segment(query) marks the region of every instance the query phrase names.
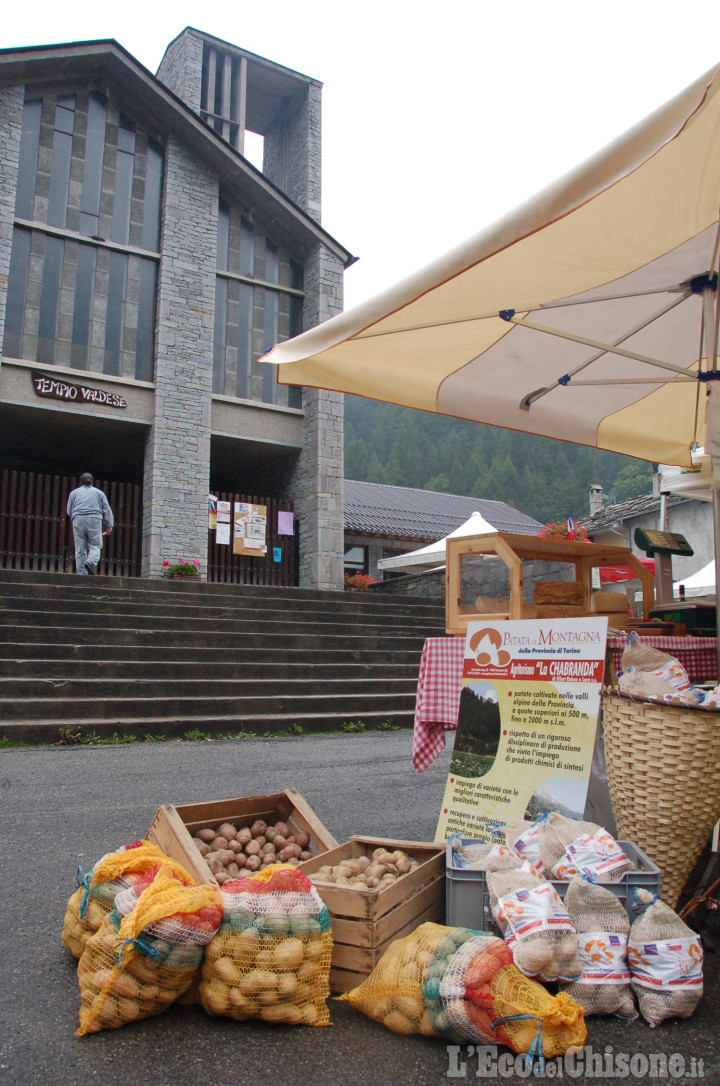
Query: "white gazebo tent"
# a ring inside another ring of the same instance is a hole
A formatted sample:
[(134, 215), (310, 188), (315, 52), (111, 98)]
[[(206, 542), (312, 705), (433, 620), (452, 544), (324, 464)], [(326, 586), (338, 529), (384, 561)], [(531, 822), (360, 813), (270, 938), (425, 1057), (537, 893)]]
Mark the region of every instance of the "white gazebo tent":
[(378, 567), (383, 570), (407, 570), (413, 572), (418, 572), (444, 566), (446, 559), (446, 539), (452, 538), (483, 535), (496, 532), (498, 530), (487, 522), (478, 510), (471, 514), (470, 518), (443, 538), (417, 550), (378, 561)]
[(681, 585), (686, 597), (712, 596), (716, 595), (716, 571), (715, 560), (712, 560), (709, 564), (695, 573), (681, 580), (676, 581), (673, 586), (675, 597), (679, 597)]

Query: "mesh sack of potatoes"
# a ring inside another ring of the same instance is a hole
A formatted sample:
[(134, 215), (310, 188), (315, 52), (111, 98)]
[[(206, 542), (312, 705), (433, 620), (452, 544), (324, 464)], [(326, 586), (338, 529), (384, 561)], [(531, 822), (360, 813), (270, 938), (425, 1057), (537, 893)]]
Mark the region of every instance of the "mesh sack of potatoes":
[(577, 979), (582, 972), (577, 953), (577, 936), (572, 922), (562, 901), (551, 883), (528, 872), (511, 870), (492, 873), (488, 876), (490, 906), (495, 921), (512, 952), (514, 963), (522, 973), (529, 977), (540, 977), (544, 980)]
[(493, 1018), (493, 1036), (496, 1041), (501, 1041), (516, 1052), (527, 1053), (527, 1066), (528, 1072), (537, 1058), (539, 1072), (543, 1069), (544, 1059), (565, 1054), (572, 1050), (579, 1050), (587, 1039), (587, 1030), (582, 1007), (565, 992), (553, 996), (538, 982), (525, 976), (514, 966), (510, 965), (498, 970), (491, 979), (489, 985), (468, 995), (482, 1006), (491, 1008)]
[(188, 876), (180, 878), (172, 865), (161, 864), (143, 874), (134, 885), (119, 891), (112, 909), (88, 941), (77, 966), (81, 1000), (79, 1036), (121, 1026), (127, 1023), (160, 1013), (189, 989), (198, 974), (204, 948), (218, 929), (222, 916), (222, 901), (218, 887), (207, 884), (197, 887)]
[(332, 945), (331, 918), (319, 895), (306, 876), (291, 866), (276, 864), (246, 878), (225, 882), (221, 889), (224, 911), (222, 926), (206, 948), (199, 987), (199, 1000), (210, 1015), (224, 1015), (240, 1020), (258, 1018), (267, 1022), (319, 1026), (331, 1024), (327, 1005)]
[(493, 1015), (484, 1007), (468, 999), (467, 992), (479, 987), (480, 979), (488, 980), (498, 969), (512, 963), (512, 954), (502, 939), (490, 934), (475, 934), (465, 929), (453, 928), (435, 951), (422, 986), (422, 991), (427, 1011), (435, 1031), (459, 1043), (470, 1041), (486, 1044), (496, 1041), (506, 1043), (507, 1037), (496, 1037), (492, 1028)]
[(453, 866), (460, 869), (492, 871), (522, 869), (538, 875), (538, 873), (528, 861), (523, 859), (508, 846), (495, 843), (477, 842), (464, 843), (459, 835), (454, 835), (447, 838), (452, 850)]
[(577, 820), (552, 812), (539, 825), (539, 844), (545, 877), (567, 882), (574, 876), (590, 875), (597, 881), (612, 882), (618, 881), (626, 871), (635, 870), (635, 864), (628, 858), (612, 835), (595, 823)]
[(621, 659), (621, 673), (618, 680), (618, 685), (621, 690), (641, 696), (656, 697), (660, 699), (676, 697), (691, 704), (696, 701), (694, 688), (682, 663), (674, 657), (641, 641), (633, 630), (629, 635)]
[(636, 890), (638, 902), (649, 905), (644, 913), (633, 922), (628, 940), (628, 957), (633, 987), (641, 1015), (652, 1028), (669, 1018), (688, 1018), (693, 1014), (703, 994), (703, 949), (699, 938), (672, 909), (648, 891)]
[(630, 921), (623, 903), (607, 888), (575, 876), (570, 882), (565, 899), (565, 905), (578, 934), (578, 954), (582, 968), (582, 976), (576, 981), (563, 985), (564, 990), (583, 1007), (586, 1015), (613, 1014), (622, 1019), (633, 1019), (637, 1017), (627, 957), (627, 949)]
[(61, 939), (75, 957), (79, 959), (88, 939), (99, 927), (113, 906), (118, 891), (133, 885), (146, 872), (160, 863), (169, 864), (182, 877), (191, 878), (183, 868), (168, 857), (156, 846), (146, 841), (137, 841), (102, 857), (87, 874), (78, 866), (78, 887), (69, 900), (66, 908)]
[(508, 847), (518, 856), (528, 861), (533, 867), (538, 875), (544, 875), (543, 865), (539, 845), (539, 825), (545, 819), (538, 819), (532, 822), (521, 819), (507, 821), (504, 828), (505, 836)]

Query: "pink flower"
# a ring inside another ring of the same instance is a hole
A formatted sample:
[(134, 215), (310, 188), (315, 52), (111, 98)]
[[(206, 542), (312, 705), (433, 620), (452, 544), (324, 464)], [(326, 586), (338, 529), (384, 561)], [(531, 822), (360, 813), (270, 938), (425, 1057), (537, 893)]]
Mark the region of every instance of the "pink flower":
[(200, 560), (196, 559), (195, 559), (193, 563), (195, 567), (200, 568), (201, 563)]

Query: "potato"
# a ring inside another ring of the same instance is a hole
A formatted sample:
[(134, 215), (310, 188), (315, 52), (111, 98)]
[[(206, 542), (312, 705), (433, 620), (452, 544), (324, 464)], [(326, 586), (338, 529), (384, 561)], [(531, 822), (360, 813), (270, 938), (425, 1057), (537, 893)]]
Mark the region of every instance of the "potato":
[(266, 841), (273, 841), (277, 833), (277, 832), (274, 826), (269, 825), (266, 829), (265, 833)]
[(424, 1007), (423, 997), (419, 993), (416, 995), (410, 995), (394, 994), (393, 1001), (396, 1009), (407, 1018), (414, 1022), (419, 1021), (423, 1015)]
[(296, 994), (299, 983), (296, 976), (292, 973), (283, 973), (279, 978), (278, 991), (281, 999), (292, 999)]
[(260, 869), (261, 865), (260, 857), (257, 855), (249, 855), (246, 860), (245, 869), (250, 872), (254, 872)]
[(124, 972), (120, 972), (113, 982), (113, 991), (121, 998), (137, 999), (140, 995), (141, 991), (141, 987), (138, 981), (130, 975)]
[(293, 859), (299, 859), (301, 852), (302, 851), (298, 845), (294, 844), (289, 844), (279, 854), (278, 858), (281, 863), (285, 863)]
[(243, 852), (244, 846), (235, 838), (228, 841), (228, 848), (236, 854), (239, 854)]
[(223, 836), (228, 841), (236, 839), (236, 827), (232, 824), (228, 822), (224, 822), (218, 829), (218, 835)]
[(249, 828), (245, 827), (238, 830), (236, 834), (236, 839), (244, 846), (252, 840), (252, 834)]
[(302, 941), (298, 938), (288, 938), (283, 940), (277, 944), (273, 951), (273, 964), (275, 968), (281, 971), (288, 971), (296, 969), (303, 962), (305, 955), (305, 949)]
[(401, 1034), (410, 1035), (414, 1034), (416, 1031), (414, 1024), (399, 1011), (393, 1010), (383, 1019), (383, 1023), (386, 1027), (394, 1032)]
[(201, 855), (206, 856), (210, 851), (210, 846), (205, 842), (195, 837), (194, 841), (197, 848)]
[(256, 838), (262, 836), (267, 828), (267, 824), (263, 819), (258, 819), (253, 824), (251, 828), (251, 837)]
[(241, 993), (237, 987), (231, 987), (229, 993), (232, 1012), (234, 1017), (238, 1017), (241, 1015), (245, 1017), (255, 1017), (259, 1012), (260, 1008), (258, 1002), (249, 998)]
[(274, 843), (268, 840), (261, 848), (261, 854), (266, 855), (274, 856), (276, 853), (276, 849)]
[(208, 1013), (219, 1015), (225, 1014), (229, 1008), (231, 988), (219, 980), (216, 979), (207, 984), (203, 983), (201, 990), (201, 998), (203, 1006)]
[(234, 861), (227, 864), (226, 872), (230, 879), (234, 879), (239, 877), (240, 870), (238, 866)]
[(266, 843), (266, 839), (264, 835), (259, 835), (254, 838), (255, 843), (259, 846), (261, 853)]
[(216, 852), (222, 850), (227, 850), (228, 846), (228, 842), (226, 838), (219, 835), (218, 834), (210, 845), (211, 850)]
[(320, 971), (320, 965), (317, 961), (304, 960), (297, 970), (297, 977), (301, 982), (308, 983), (314, 980), (318, 975)]
[(411, 869), (411, 863), (410, 859), (406, 856), (396, 861), (396, 866), (399, 875), (403, 875), (408, 873)]
[(307, 849), (310, 845), (310, 836), (304, 831), (300, 831), (295, 837), (295, 842), (300, 845), (302, 849)]
[(290, 828), (286, 823), (282, 821), (275, 822), (275, 832), (285, 838), (287, 838), (290, 834), (292, 832)]
[(239, 979), (238, 986), (243, 995), (258, 996), (263, 992), (274, 991), (278, 988), (278, 975), (267, 970), (255, 969), (249, 972)]
[(216, 834), (214, 830), (209, 828), (202, 828), (194, 835), (204, 842), (210, 844), (214, 841)]
[(235, 861), (235, 853), (229, 849), (220, 849), (215, 852), (215, 854), (220, 860), (223, 866)]
[(246, 856), (260, 856), (261, 849), (256, 840), (250, 840), (245, 846), (245, 852)]
[(300, 856), (300, 860), (305, 861), (313, 858), (312, 852), (308, 850), (302, 850)]
[(274, 838), (273, 842), (277, 853), (281, 850), (286, 847), (288, 843), (286, 838), (284, 835), (277, 833)]
[(223, 886), (225, 882), (230, 880), (230, 877), (224, 869), (214, 873), (215, 879), (219, 886)]

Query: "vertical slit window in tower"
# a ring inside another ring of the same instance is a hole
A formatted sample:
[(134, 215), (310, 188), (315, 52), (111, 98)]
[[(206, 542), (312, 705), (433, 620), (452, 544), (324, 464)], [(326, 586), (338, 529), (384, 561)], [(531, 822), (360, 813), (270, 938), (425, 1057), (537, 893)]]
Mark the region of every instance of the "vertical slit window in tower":
[(212, 392), (219, 394), (225, 394), (225, 362), (227, 323), (228, 283), (226, 279), (218, 276), (216, 280), (214, 319), (213, 362), (213, 373)]
[(251, 399), (252, 395), (251, 377), (252, 373), (252, 353), (251, 348), (252, 332), (253, 288), (247, 284), (240, 283), (239, 288), (237, 363), (236, 395), (240, 398)]
[(266, 242), (265, 273), (265, 280), (270, 283), (279, 283), (279, 256), (277, 248), (269, 242)]
[(142, 247), (151, 251), (159, 251), (160, 245), (160, 229), (162, 194), (163, 153), (161, 148), (149, 139), (147, 151), (142, 233)]
[[(303, 306), (302, 299), (296, 296), (291, 295), (289, 298), (289, 339), (297, 335), (302, 331), (303, 319)], [(299, 409), (302, 408), (302, 387), (292, 385), (287, 388), (288, 406)]]
[(58, 97), (56, 105), (48, 204), (47, 221), (48, 225), (65, 228), (66, 220), (72, 147), (72, 137), (75, 113), (75, 95), (64, 95)]
[(88, 352), (90, 337), (91, 317), (93, 305), (96, 253), (95, 247), (79, 243), (78, 248), (73, 317), (71, 357), (71, 367), (78, 369), (88, 369)]
[(86, 142), (81, 203), (80, 232), (88, 237), (96, 236), (99, 232), (99, 216), (107, 110), (105, 99), (96, 94), (90, 94), (88, 108)]
[(17, 217), (29, 220), (34, 220), (34, 204), (42, 106), (42, 100), (25, 101), (23, 112), (19, 157), (15, 212)]
[(63, 239), (46, 235), (45, 240), (38, 334), (37, 361), (46, 364), (54, 364), (60, 286), (62, 273), (64, 252), (64, 243)]
[(127, 127), (127, 123), (121, 119), (118, 135), (118, 143), (115, 176), (115, 184), (111, 233), (111, 240), (122, 244), (128, 244), (129, 236), (132, 187), (135, 156), (135, 132)]
[(255, 239), (254, 226), (247, 220), (241, 217), (240, 230), (240, 248), (238, 273), (242, 275), (254, 275), (254, 263)]
[(28, 275), (31, 239), (31, 231), (16, 227), (13, 231), (13, 235), (7, 296), (3, 349), (3, 354), (8, 357), (22, 358), (22, 337)]
[(140, 269), (140, 293), (138, 309), (138, 317), (135, 376), (137, 380), (152, 381), (154, 374), (154, 335), (158, 264), (154, 260), (142, 259)]
[(228, 258), (230, 230), (230, 212), (227, 205), (220, 202), (218, 216), (218, 227), (217, 250), (216, 265), (217, 269), (225, 271), (229, 270)]
[(103, 373), (117, 375), (121, 375), (121, 354), (123, 346), (124, 320), (128, 256), (124, 253), (110, 252), (106, 321), (105, 350)]
[[(278, 319), (278, 297), (275, 291), (265, 289), (264, 294), (263, 347), (263, 351), (267, 352), (277, 341)], [(277, 402), (277, 393), (276, 372), (274, 367), (269, 365), (262, 365), (262, 396), (263, 402), (273, 404)]]

